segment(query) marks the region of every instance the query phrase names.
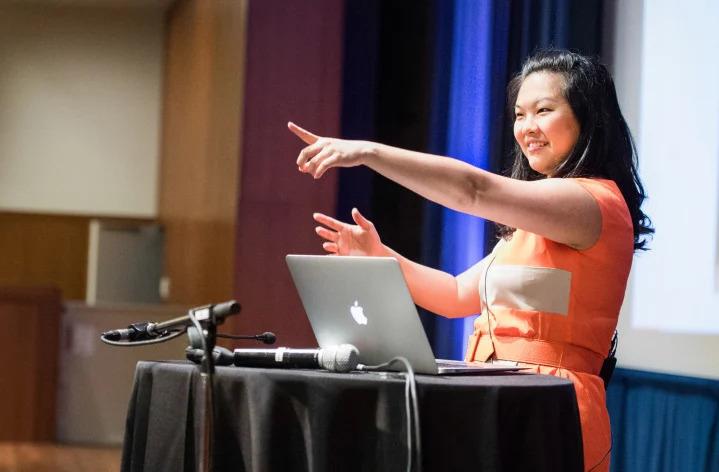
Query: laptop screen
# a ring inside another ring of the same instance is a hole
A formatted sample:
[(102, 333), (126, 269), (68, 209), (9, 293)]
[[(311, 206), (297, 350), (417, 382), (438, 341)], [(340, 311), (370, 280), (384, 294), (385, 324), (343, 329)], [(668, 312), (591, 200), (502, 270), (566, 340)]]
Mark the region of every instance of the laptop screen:
[(367, 365), (378, 365), (398, 356), (406, 357), (418, 373), (437, 373), (437, 366), (431, 348), (397, 260), (393, 258), (337, 256), (288, 255), (286, 259), (293, 279), (320, 347), (325, 348), (347, 343), (352, 344), (358, 348), (360, 355), (360, 363)]

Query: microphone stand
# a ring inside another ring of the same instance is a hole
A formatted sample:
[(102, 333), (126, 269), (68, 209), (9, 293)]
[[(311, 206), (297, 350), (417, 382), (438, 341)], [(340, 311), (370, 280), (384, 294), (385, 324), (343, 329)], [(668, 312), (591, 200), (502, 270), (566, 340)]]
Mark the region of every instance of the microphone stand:
[[(216, 314), (214, 310), (202, 310), (200, 322), (196, 316), (200, 311), (190, 310), (188, 314), (193, 326), (188, 327), (187, 332), (192, 347), (202, 347), (203, 354), (200, 366), (200, 396), (202, 407), (202, 419), (201, 430), (198, 435), (200, 439), (198, 447), (199, 451), (199, 460), (197, 466), (198, 472), (210, 472), (212, 467), (212, 449), (214, 437), (214, 374), (215, 366), (213, 352), (216, 344), (218, 319), (221, 324), (226, 315), (222, 312)], [(238, 306), (234, 313), (240, 310)]]
[(210, 472), (211, 470), (214, 423), (214, 361), (212, 353), (216, 343), (216, 325), (213, 323), (208, 323), (204, 330), (205, 346), (205, 353), (202, 360), (200, 377), (201, 379), (201, 397), (203, 404), (203, 417), (200, 447), (200, 461), (197, 468), (201, 472)]
[[(266, 332), (261, 335), (251, 336), (217, 334), (217, 323), (215, 317), (211, 316), (205, 320), (204, 326), (197, 320), (192, 310), (188, 314), (193, 326), (187, 327), (187, 333), (190, 343), (188, 350), (192, 349), (194, 351), (201, 348), (203, 353), (199, 362), (201, 371), (200, 376), (200, 393), (202, 405), (202, 430), (197, 434), (200, 438), (198, 472), (210, 472), (212, 463), (212, 446), (214, 438), (214, 375), (215, 361), (213, 353), (217, 337), (224, 337), (234, 339), (253, 339), (260, 340), (267, 344), (274, 344), (276, 337), (274, 333)], [(188, 353), (188, 359), (196, 361)]]
[[(214, 362), (213, 351), (216, 345), (217, 325), (223, 323), (226, 317), (240, 312), (241, 307), (235, 300), (222, 303), (189, 309), (187, 316), (181, 317), (158, 323), (138, 323), (131, 325), (127, 329), (110, 331), (101, 334), (101, 340), (106, 343), (117, 346), (134, 346), (154, 344), (167, 341), (187, 332), (193, 348), (202, 348), (203, 352), (201, 363), (200, 383), (202, 408), (202, 431), (196, 436), (200, 436), (199, 451), (198, 472), (211, 472), (214, 416), (214, 392), (213, 386)], [(274, 334), (266, 333), (260, 336), (266, 339), (270, 334), (274, 343)], [(129, 342), (121, 342), (124, 338)]]

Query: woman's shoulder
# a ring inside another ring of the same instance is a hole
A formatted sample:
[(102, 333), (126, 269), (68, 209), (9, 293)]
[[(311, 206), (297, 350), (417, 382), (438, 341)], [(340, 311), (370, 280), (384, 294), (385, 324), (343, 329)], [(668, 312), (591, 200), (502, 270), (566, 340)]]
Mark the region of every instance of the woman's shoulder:
[(581, 185), (591, 193), (598, 192), (604, 193), (608, 192), (615, 195), (621, 196), (621, 192), (615, 182), (609, 179), (586, 177), (577, 177), (575, 178), (570, 178), (567, 180), (575, 181)]
[(633, 227), (630, 213), (626, 202), (618, 186), (613, 180), (597, 178), (572, 178), (571, 180), (576, 182), (592, 195), (599, 207), (602, 215), (602, 236), (609, 234), (626, 233), (628, 240), (631, 240), (633, 247)]
[(614, 206), (618, 206), (628, 210), (626, 202), (618, 186), (613, 180), (598, 178), (569, 178), (569, 180), (576, 182), (584, 188), (589, 193), (593, 196), (601, 208), (607, 205)]

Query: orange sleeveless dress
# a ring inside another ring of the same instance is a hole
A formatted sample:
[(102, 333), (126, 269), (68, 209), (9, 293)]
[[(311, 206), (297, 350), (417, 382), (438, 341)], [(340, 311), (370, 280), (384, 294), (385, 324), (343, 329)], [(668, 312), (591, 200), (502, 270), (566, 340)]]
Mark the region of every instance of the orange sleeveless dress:
[(473, 334), (469, 337), (466, 361), (485, 361), (492, 359), (515, 361), (537, 373), (553, 375), (569, 379), (575, 385), (583, 437), (585, 470), (609, 470), (611, 435), (603, 381), (598, 375), (609, 350), (624, 295), (632, 261), (634, 240), (632, 222), (627, 206), (614, 181), (596, 179), (572, 179), (590, 193), (599, 205), (602, 217), (602, 227), (599, 241), (588, 250), (580, 251), (525, 231), (517, 230), (508, 241), (501, 241), (484, 261), (485, 267), (480, 283), (483, 316), (476, 317)]

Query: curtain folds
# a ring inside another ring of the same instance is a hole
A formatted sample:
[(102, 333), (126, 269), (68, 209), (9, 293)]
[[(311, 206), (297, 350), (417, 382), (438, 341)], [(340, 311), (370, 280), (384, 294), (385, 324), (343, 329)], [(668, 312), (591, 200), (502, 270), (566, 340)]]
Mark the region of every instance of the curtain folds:
[(719, 471), (719, 381), (645, 372), (626, 369), (616, 369), (607, 393), (607, 404), (610, 414), (613, 438), (613, 445), (611, 471), (643, 472), (648, 471), (684, 472)]
[[(481, 168), (488, 169), (494, 134), (497, 125), (495, 104), (498, 96), (503, 95), (503, 83), (507, 80), (503, 71), (506, 46), (509, 6), (509, 2), (493, 1), (448, 1), (437, 3), (437, 43), (435, 70), (434, 116), (430, 140), (433, 153), (451, 156)], [(432, 225), (427, 231), (439, 236), (438, 259), (441, 270), (457, 275), (483, 258), (485, 243), (485, 223), (481, 219), (444, 208), (440, 213), (430, 206), (427, 210), (426, 224)], [(472, 331), (474, 316), (459, 320), (435, 319), (433, 348), (438, 357), (456, 359), (463, 358), (466, 340)], [(430, 236), (428, 243), (437, 243)], [(442, 226), (435, 225), (439, 219)]]
[[(447, 155), (494, 172), (500, 172), (508, 166), (507, 158), (513, 144), (511, 118), (507, 112), (505, 93), (508, 79), (517, 72), (524, 59), (537, 48), (553, 46), (573, 49), (590, 54), (599, 54), (602, 4), (600, 0), (573, 2), (569, 0), (542, 0), (509, 2), (501, 0), (456, 0), (436, 2), (434, 81), (430, 138), (430, 152)], [(423, 262), (456, 275), (480, 260), (495, 245), (494, 225), (477, 218), (426, 204), (424, 221)], [(432, 343), (438, 357), (459, 359), (463, 356), (467, 338), (472, 331), (474, 316), (456, 321), (437, 317), (433, 324)]]

